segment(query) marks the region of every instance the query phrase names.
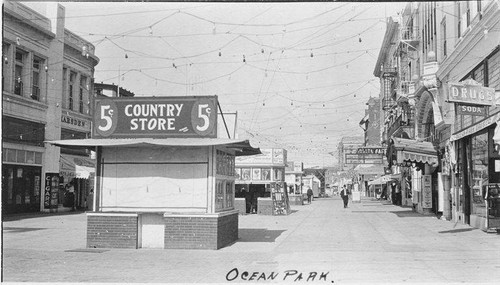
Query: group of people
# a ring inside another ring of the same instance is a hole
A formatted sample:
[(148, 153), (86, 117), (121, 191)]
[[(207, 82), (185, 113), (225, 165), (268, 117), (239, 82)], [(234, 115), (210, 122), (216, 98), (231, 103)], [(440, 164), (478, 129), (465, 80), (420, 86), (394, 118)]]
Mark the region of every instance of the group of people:
[(395, 205), (401, 206), (402, 204), (402, 196), (401, 189), (398, 184), (394, 181), (392, 181), (392, 182), (389, 187), (390, 187), (390, 193), (389, 193), (387, 185), (383, 185), (381, 192), (378, 193), (379, 197), (376, 199), (381, 200), (389, 200)]

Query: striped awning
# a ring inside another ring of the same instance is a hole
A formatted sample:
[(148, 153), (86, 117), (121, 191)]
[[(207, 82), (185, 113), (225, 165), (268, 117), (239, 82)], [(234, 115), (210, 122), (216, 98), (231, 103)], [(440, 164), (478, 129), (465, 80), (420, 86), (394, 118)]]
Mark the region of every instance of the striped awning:
[(398, 138), (393, 138), (393, 147), (395, 151), (397, 151), (396, 155), (398, 165), (408, 161), (413, 162), (426, 163), (434, 166), (438, 164), (438, 160), (437, 151), (434, 146), (431, 142), (426, 142), (408, 139)]

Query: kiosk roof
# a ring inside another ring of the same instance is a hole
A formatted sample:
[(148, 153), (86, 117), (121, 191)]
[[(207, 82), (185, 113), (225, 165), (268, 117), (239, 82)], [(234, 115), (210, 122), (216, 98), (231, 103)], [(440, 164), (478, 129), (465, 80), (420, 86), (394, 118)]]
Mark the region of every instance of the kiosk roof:
[(223, 146), (236, 150), (236, 156), (240, 156), (261, 154), (260, 148), (253, 148), (250, 144), (248, 140), (239, 140), (220, 138), (168, 138), (164, 139), (152, 138), (124, 138), (122, 139), (79, 139), (65, 140), (45, 141), (48, 143), (58, 146), (81, 148), (91, 148), (99, 146), (108, 147), (128, 147), (151, 146)]

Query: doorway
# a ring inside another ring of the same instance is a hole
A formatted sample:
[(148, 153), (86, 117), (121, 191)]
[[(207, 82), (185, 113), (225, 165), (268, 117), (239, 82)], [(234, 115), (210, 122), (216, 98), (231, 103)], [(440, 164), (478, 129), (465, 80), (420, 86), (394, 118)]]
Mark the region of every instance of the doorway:
[(164, 242), (165, 238), (165, 223), (162, 215), (158, 214), (153, 214), (146, 213), (140, 215), (139, 232), (139, 248), (158, 248), (163, 249), (165, 246)]

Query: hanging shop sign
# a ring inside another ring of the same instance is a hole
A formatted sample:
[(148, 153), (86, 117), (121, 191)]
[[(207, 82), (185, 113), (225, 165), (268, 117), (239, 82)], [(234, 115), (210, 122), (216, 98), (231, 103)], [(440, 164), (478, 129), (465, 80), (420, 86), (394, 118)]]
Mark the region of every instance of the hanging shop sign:
[(217, 135), (217, 96), (198, 96), (194, 97), (152, 97), (130, 98), (96, 98), (96, 104), (93, 128), (93, 138), (125, 138), (148, 137), (164, 138), (175, 137), (206, 137), (215, 138)]
[(422, 175), (423, 180), (422, 191), (422, 207), (425, 208), (432, 208), (432, 182), (431, 175)]
[(482, 116), (486, 116), (486, 107), (484, 106), (464, 105), (462, 104), (457, 104), (456, 108), (458, 116), (459, 115), (465, 115)]
[(448, 99), (449, 102), (458, 102), (476, 105), (481, 105), (492, 106), (496, 104), (495, 93), (495, 88), (484, 87), (479, 83), (471, 79), (458, 83), (448, 83), (449, 86)]
[(59, 178), (59, 174), (57, 173), (46, 173), (45, 178), (44, 204), (44, 208), (47, 209), (53, 208), (57, 208), (58, 204), (58, 200)]
[(358, 148), (356, 152), (358, 154), (381, 154), (385, 155), (386, 151), (386, 148)]

